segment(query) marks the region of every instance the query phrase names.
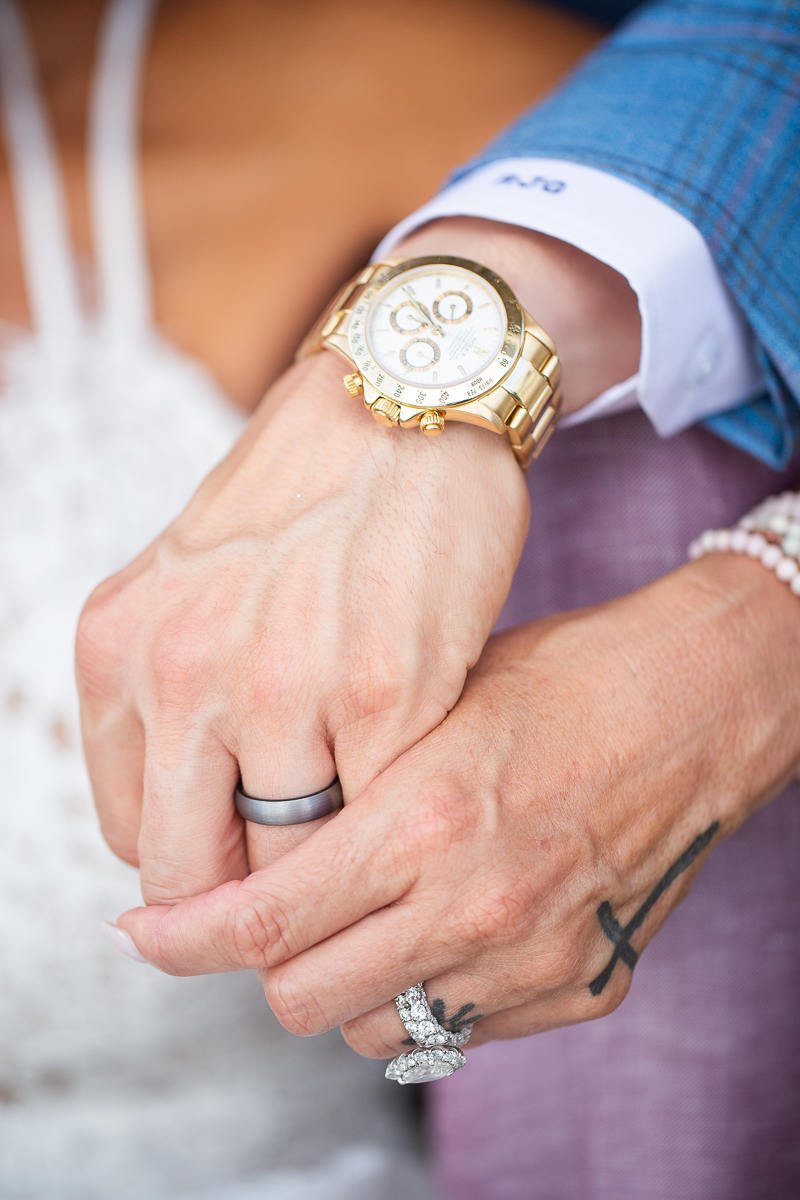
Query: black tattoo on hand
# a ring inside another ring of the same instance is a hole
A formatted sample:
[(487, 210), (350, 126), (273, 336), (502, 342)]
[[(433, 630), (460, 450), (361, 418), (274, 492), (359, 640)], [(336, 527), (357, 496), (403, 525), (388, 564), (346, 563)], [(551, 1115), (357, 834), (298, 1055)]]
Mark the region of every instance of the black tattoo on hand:
[(454, 1033), (460, 1032), (465, 1027), (472, 1024), (484, 1016), (479, 1013), (474, 1013), (475, 1003), (470, 1003), (463, 1006), (449, 1018), (446, 1015), (446, 1009), (445, 1002), (440, 998), (433, 1001), (430, 1006), (435, 1019), (445, 1028)]
[(614, 944), (615, 949), (606, 967), (587, 987), (593, 996), (599, 996), (610, 980), (617, 962), (621, 959), (632, 972), (640, 956), (630, 943), (631, 936), (639, 929), (649, 912), (667, 888), (684, 872), (711, 841), (719, 828), (719, 822), (715, 822), (699, 836), (673, 864), (653, 889), (645, 901), (627, 925), (623, 927), (615, 917), (610, 902), (604, 901), (597, 910), (597, 916), (603, 933)]

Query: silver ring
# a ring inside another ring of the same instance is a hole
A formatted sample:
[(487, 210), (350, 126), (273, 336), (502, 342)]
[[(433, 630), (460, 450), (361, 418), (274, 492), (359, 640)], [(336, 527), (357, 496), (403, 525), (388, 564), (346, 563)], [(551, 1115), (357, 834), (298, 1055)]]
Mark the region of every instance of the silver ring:
[(235, 802), (238, 812), (247, 820), (258, 824), (272, 826), (284, 826), (305, 823), (327, 815), (339, 809), (343, 804), (343, 797), (341, 785), (337, 777), (329, 787), (310, 795), (287, 799), (263, 799), (251, 797), (242, 790), (241, 781), (235, 792)]
[(434, 1015), (428, 1002), (423, 983), (419, 983), (398, 996), (395, 1001), (398, 1013), (406, 1030), (417, 1044), (417, 1049), (397, 1057), (390, 1062), (385, 1073), (387, 1078), (402, 1084), (426, 1082), (449, 1076), (465, 1065), (466, 1059), (459, 1048), (469, 1041), (472, 1030), (471, 1025), (455, 1032), (446, 1029)]

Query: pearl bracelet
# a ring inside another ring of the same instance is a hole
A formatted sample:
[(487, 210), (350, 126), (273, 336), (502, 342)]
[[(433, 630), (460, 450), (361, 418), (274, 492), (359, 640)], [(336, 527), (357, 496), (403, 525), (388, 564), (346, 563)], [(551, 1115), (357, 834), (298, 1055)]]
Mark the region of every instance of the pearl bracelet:
[(800, 596), (800, 494), (786, 492), (776, 497), (769, 497), (739, 521), (734, 529), (708, 530), (690, 544), (688, 558), (693, 561), (709, 553), (723, 551), (747, 554), (775, 573), (778, 579), (788, 584), (794, 594)]

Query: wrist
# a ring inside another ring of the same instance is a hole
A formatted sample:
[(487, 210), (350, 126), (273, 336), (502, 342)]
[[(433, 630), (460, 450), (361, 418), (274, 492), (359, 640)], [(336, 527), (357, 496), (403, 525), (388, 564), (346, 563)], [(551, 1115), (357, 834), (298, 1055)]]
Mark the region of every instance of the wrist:
[[(419, 518), (435, 520), (441, 502), (466, 490), (487, 489), (511, 516), (527, 522), (528, 496), (525, 480), (506, 438), (468, 424), (448, 423), (446, 436), (427, 438), (418, 431), (377, 425), (361, 398), (351, 398), (341, 380), (353, 368), (331, 351), (325, 350), (295, 364), (267, 394), (251, 422), (250, 438), (256, 440), (270, 459), (289, 455), (303, 465), (311, 454), (320, 461), (311, 486), (329, 488), (335, 479), (360, 486), (372, 475), (384, 485), (404, 480), (409, 487), (433, 488), (430, 512)], [(311, 431), (311, 441), (304, 437), (305, 429)], [(307, 474), (306, 465), (298, 469)]]
[[(734, 555), (716, 554), (683, 567), (639, 591), (588, 610), (557, 615), (491, 638), (471, 679), (477, 697), (496, 691), (501, 678), (504, 699), (517, 698), (519, 729), (537, 728), (536, 775), (561, 796), (580, 789), (604, 820), (614, 822), (623, 795), (637, 796), (641, 822), (690, 818), (699, 830), (718, 820), (727, 836), (789, 781), (800, 755), (800, 698), (796, 683), (800, 667), (800, 600), (759, 563)], [(576, 746), (566, 757), (547, 762), (548, 725), (556, 727), (552, 744)], [(522, 741), (508, 757), (521, 787), (520, 802), (525, 803)], [(503, 731), (492, 731), (497, 745)]]
[(393, 256), (413, 257), (437, 253), (469, 258), (495, 270), (512, 288), (523, 305), (553, 340), (563, 367), (564, 414), (580, 409), (608, 387), (627, 379), (638, 370), (641, 339), (641, 324), (636, 296), (624, 277), (607, 265), (571, 245), (544, 234), (478, 218), (455, 217), (443, 219), (417, 230), (392, 250)]
[(757, 560), (735, 554), (717, 553), (689, 564), (653, 585), (665, 608), (661, 620), (673, 623), (679, 640), (688, 639), (683, 653), (691, 659), (709, 703), (708, 750), (718, 763), (739, 821), (778, 793), (790, 779), (800, 758), (800, 697), (796, 683), (800, 667), (800, 600)]

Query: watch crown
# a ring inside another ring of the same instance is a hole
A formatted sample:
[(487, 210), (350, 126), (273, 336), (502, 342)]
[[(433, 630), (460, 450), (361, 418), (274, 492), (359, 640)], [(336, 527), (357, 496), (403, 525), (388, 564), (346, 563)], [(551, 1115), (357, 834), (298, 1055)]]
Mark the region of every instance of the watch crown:
[(444, 428), (445, 422), (444, 414), (438, 410), (429, 410), (424, 412), (420, 420), (420, 427), (423, 433), (429, 436), (435, 436), (442, 432)]
[(352, 398), (356, 399), (363, 389), (363, 384), (362, 379), (359, 373), (347, 374), (343, 376), (343, 382), (344, 386)]
[(400, 411), (400, 406), (388, 398), (381, 397), (371, 406), (371, 411), (376, 421), (380, 424), (386, 426), (391, 426), (399, 423)]

